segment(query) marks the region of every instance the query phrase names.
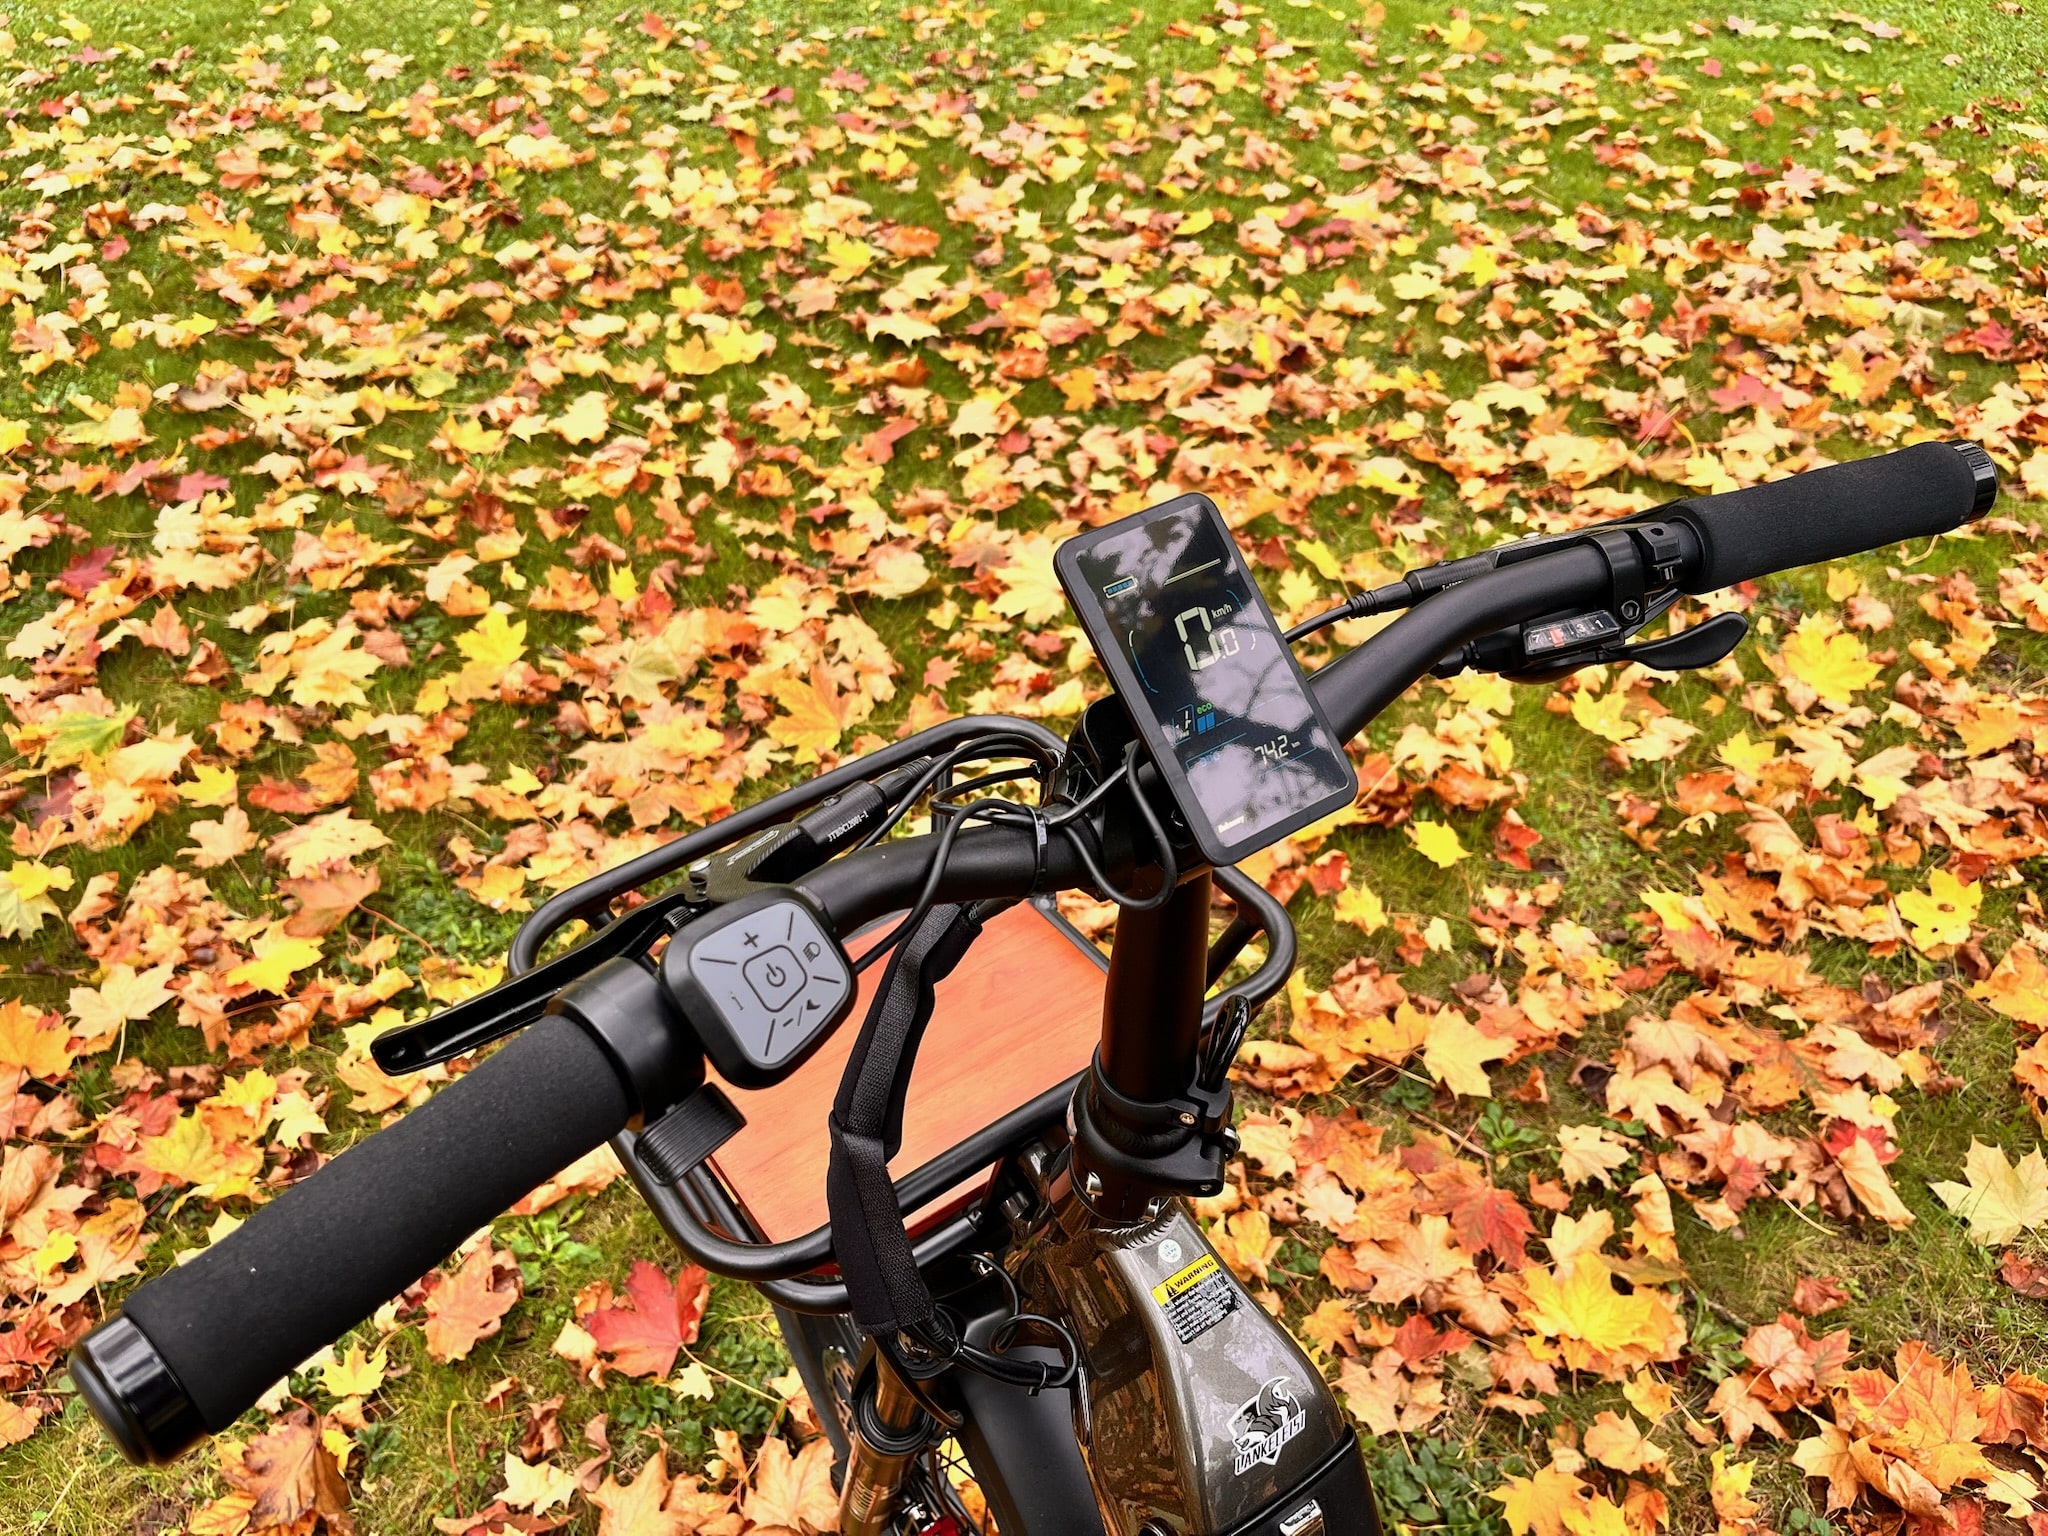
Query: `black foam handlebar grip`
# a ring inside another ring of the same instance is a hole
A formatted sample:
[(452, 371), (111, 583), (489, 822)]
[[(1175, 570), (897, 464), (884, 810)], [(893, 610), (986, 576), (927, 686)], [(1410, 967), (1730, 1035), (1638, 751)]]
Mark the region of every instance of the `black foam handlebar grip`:
[(136, 1288), (119, 1316), (96, 1330), (74, 1352), (71, 1371), (90, 1407), (130, 1460), (168, 1461), (204, 1433), (224, 1431), (277, 1380), (453, 1253), (463, 1240), (547, 1179), (624, 1127), (632, 1111), (617, 1066), (595, 1040), (568, 1017), (549, 1016), (390, 1127), (371, 1135), (258, 1211), (241, 1228), (183, 1265)]
[(1847, 462), (1736, 491), (1679, 501), (1656, 509), (1655, 518), (1688, 523), (1700, 538), (1704, 553), (1697, 569), (1687, 570), (1684, 591), (1701, 594), (1781, 571), (1950, 531), (1988, 511), (1998, 492), (1997, 473), (1988, 455), (1973, 443), (1930, 441), (1891, 453)]

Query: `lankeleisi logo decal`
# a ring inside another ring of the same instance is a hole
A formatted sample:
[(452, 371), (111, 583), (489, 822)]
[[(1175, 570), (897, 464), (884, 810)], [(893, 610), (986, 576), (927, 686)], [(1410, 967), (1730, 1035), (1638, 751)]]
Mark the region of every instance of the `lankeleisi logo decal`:
[(1232, 1415), (1231, 1428), (1234, 1439), (1234, 1472), (1240, 1476), (1254, 1466), (1276, 1464), (1283, 1447), (1305, 1428), (1306, 1410), (1286, 1377), (1268, 1378), (1256, 1395), (1239, 1406)]

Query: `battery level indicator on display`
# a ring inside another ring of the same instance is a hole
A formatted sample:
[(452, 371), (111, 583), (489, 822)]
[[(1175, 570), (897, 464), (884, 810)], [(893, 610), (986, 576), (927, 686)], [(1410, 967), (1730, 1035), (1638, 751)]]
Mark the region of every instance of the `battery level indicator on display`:
[(1109, 584), (1103, 588), (1103, 595), (1107, 598), (1112, 598), (1120, 595), (1137, 586), (1136, 577), (1126, 577)]

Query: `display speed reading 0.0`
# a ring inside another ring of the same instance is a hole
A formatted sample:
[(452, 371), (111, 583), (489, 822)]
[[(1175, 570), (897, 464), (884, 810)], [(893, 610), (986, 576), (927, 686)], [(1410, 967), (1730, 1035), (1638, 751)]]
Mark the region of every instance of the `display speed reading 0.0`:
[(1356, 780), (1218, 512), (1205, 496), (1185, 496), (1071, 541), (1059, 550), (1055, 567), (1124, 703), (1169, 783), (1197, 844), (1214, 864), (1234, 861), (1350, 801)]

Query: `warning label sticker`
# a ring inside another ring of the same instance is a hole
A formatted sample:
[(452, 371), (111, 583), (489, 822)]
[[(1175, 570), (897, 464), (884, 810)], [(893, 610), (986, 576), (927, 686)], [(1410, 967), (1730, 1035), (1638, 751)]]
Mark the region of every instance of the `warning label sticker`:
[(1237, 1309), (1242, 1295), (1214, 1255), (1204, 1253), (1151, 1289), (1181, 1344), (1189, 1344)]

